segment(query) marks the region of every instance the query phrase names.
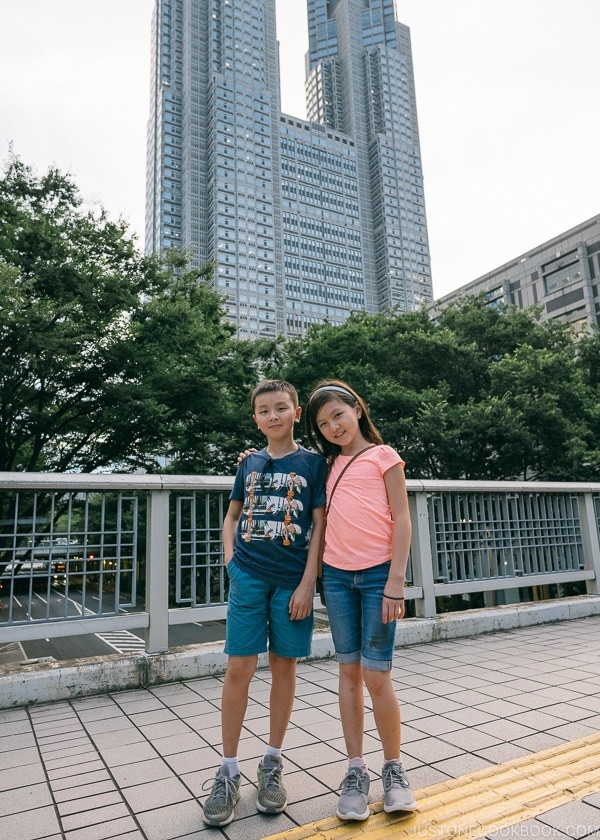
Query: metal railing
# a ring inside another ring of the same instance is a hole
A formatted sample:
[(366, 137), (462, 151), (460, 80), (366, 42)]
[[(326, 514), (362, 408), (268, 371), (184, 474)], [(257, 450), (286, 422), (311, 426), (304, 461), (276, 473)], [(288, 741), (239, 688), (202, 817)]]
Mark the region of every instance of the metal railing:
[[(227, 585), (222, 559), (221, 528), (233, 479), (224, 477), (0, 473), (0, 643), (101, 632), (144, 628), (147, 653), (167, 651), (169, 626), (225, 618)], [(577, 583), (596, 595), (600, 578), (600, 484), (408, 481), (413, 533), (406, 593), (418, 617), (434, 617), (439, 597)]]

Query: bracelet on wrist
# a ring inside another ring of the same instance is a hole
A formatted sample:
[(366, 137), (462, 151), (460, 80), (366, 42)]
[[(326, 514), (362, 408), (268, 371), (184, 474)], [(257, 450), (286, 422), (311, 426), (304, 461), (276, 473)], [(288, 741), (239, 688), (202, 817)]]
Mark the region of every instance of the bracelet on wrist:
[(384, 593), (383, 592), (383, 597), (390, 599), (389, 600), (399, 601), (403, 601), (406, 599), (403, 597), (397, 597), (389, 596)]

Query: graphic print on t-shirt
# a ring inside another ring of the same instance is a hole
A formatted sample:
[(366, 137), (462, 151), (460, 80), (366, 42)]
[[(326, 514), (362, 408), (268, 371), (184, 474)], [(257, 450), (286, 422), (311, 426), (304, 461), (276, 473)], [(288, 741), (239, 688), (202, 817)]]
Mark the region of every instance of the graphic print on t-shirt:
[(294, 472), (285, 473), (264, 471), (253, 471), (248, 474), (245, 485), (245, 497), (242, 511), (244, 518), (241, 523), (241, 531), (242, 539), (247, 542), (254, 540), (280, 540), (285, 545), (290, 545), (302, 532), (300, 526), (292, 521), (298, 518), (304, 509), (301, 501), (298, 497), (307, 486), (306, 479)]

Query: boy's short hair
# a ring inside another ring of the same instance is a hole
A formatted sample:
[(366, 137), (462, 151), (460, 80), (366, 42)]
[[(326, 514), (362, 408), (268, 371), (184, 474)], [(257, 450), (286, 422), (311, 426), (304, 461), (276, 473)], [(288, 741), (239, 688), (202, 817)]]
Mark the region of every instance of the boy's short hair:
[(285, 380), (279, 379), (271, 379), (269, 380), (264, 380), (257, 385), (253, 391), (251, 398), (252, 412), (255, 413), (255, 402), (258, 396), (264, 393), (269, 393), (281, 391), (287, 394), (292, 401), (294, 408), (298, 408), (299, 400), (297, 390), (293, 385)]

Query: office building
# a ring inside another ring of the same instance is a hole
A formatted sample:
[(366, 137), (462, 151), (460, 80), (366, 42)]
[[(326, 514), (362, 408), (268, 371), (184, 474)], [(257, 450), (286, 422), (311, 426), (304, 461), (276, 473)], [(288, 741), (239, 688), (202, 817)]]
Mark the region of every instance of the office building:
[(281, 113), (278, 43), (276, 37), (275, 0), (156, 0), (153, 21), (151, 104), (148, 131), (146, 231), (147, 253), (174, 247), (186, 249), (195, 265), (213, 262), (215, 287), (225, 296), (227, 313), (241, 337), (302, 334), (314, 322), (342, 323), (351, 311), (414, 310), (433, 299), (409, 28), (395, 21), (393, 0), (308, 0), (309, 47), (306, 58), (307, 121)]
[(484, 294), (491, 305), (506, 303), (520, 308), (541, 307), (541, 320), (560, 319), (583, 331), (597, 327), (600, 317), (600, 215), (597, 215), (458, 289), (436, 300), (428, 309), (433, 316), (453, 302), (467, 295)]

